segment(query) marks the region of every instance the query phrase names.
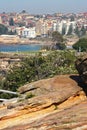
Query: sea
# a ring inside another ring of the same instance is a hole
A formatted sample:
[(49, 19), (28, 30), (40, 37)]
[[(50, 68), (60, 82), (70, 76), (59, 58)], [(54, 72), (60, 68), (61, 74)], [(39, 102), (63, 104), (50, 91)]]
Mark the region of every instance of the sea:
[(37, 51), (41, 50), (42, 45), (38, 44), (11, 44), (13, 45), (9, 44), (9, 45), (4, 44), (0, 44), (0, 52), (20, 52), (33, 51)]

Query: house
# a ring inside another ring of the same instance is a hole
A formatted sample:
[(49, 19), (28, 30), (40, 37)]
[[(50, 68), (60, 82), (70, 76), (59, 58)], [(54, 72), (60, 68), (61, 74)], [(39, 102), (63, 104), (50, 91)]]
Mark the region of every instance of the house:
[(22, 37), (27, 38), (35, 38), (36, 36), (36, 34), (35, 27), (30, 27), (32, 28), (24, 28), (22, 31)]

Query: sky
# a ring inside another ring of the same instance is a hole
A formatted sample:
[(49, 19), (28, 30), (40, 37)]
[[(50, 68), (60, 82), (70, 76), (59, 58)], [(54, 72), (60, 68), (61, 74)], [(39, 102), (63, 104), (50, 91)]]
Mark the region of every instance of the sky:
[(28, 13), (33, 14), (46, 14), (61, 13), (72, 13), (87, 12), (87, 0), (0, 0), (0, 13), (5, 12), (21, 12), (22, 10), (26, 10)]

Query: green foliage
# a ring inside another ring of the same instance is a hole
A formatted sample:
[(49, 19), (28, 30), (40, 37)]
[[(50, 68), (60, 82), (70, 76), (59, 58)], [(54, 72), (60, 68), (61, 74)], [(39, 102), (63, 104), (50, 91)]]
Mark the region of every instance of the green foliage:
[(13, 18), (10, 18), (9, 23), (10, 26), (14, 26), (14, 22)]
[(8, 32), (8, 28), (5, 26), (1, 24), (0, 25), (0, 35), (5, 34), (9, 33)]
[(0, 96), (0, 98), (9, 99), (14, 97), (18, 97), (16, 95), (5, 93), (1, 93)]
[(65, 35), (66, 31), (66, 27), (63, 27), (62, 30), (62, 35)]
[(78, 26), (76, 26), (75, 30), (75, 34), (79, 37), (80, 36), (80, 32)]
[(63, 42), (64, 38), (63, 40), (63, 37), (59, 32), (55, 31), (52, 33), (52, 38), (55, 43), (52, 48), (52, 49), (56, 49), (63, 50), (66, 48), (65, 44)]
[(22, 10), (21, 14), (22, 13), (26, 13), (26, 10)]
[(52, 33), (52, 37), (53, 41), (58, 42), (56, 43), (60, 43), (63, 42), (63, 38), (61, 34), (59, 32), (55, 31)]
[(7, 89), (10, 90), (15, 91), (21, 86), (28, 82), (36, 81), (40, 79), (52, 77), (55, 75), (62, 74), (67, 74), (76, 73), (74, 65), (74, 62), (76, 59), (73, 51), (52, 51), (50, 52), (44, 56), (41, 54), (40, 53), (32, 57), (26, 58), (20, 63), (20, 66), (15, 66), (12, 68), (11, 69), (8, 74), (7, 73), (6, 79), (3, 84), (3, 89)]
[(75, 34), (79, 37), (85, 36), (86, 34), (86, 29), (83, 25), (80, 30), (77, 25), (75, 29)]
[(83, 39), (79, 39), (73, 46), (74, 49), (78, 51), (79, 51), (80, 48), (80, 51), (85, 52), (83, 51), (87, 51), (87, 39), (85, 38), (81, 38)]
[(66, 49), (66, 47), (64, 43), (59, 44), (61, 43), (56, 43), (56, 49), (62, 50)]
[(8, 35), (16, 35), (17, 33), (15, 29), (14, 33), (12, 30), (8, 32)]
[(71, 23), (73, 21), (75, 21), (75, 17), (72, 15), (70, 18)]
[(69, 27), (69, 29), (67, 35), (72, 35), (73, 30), (72, 23)]
[(84, 36), (86, 34), (86, 30), (84, 26), (83, 25), (80, 32), (80, 36)]

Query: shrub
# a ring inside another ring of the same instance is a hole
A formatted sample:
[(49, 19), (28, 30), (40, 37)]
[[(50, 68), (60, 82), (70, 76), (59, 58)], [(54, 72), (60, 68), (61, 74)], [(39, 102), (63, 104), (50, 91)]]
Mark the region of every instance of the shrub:
[(83, 51), (81, 52), (87, 51), (87, 39), (85, 38), (81, 38), (83, 39), (79, 39), (73, 46), (74, 49), (78, 51)]
[(75, 66), (74, 68), (74, 63), (76, 59), (74, 52), (75, 51), (50, 51), (49, 53), (44, 56), (40, 54), (37, 55), (32, 57), (26, 58), (20, 63), (20, 66), (15, 66), (12, 68), (11, 69), (8, 74), (7, 73), (6, 79), (3, 84), (3, 89), (7, 89), (13, 91), (15, 91), (21, 86), (28, 82), (36, 81), (41, 79), (46, 78), (53, 77), (54, 75), (63, 74), (67, 74), (76, 73)]

